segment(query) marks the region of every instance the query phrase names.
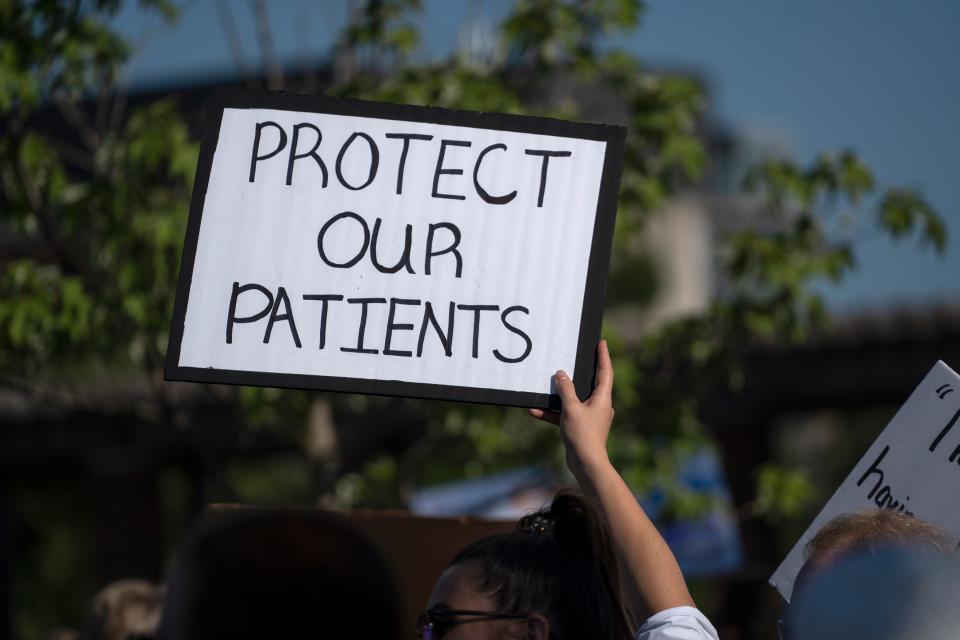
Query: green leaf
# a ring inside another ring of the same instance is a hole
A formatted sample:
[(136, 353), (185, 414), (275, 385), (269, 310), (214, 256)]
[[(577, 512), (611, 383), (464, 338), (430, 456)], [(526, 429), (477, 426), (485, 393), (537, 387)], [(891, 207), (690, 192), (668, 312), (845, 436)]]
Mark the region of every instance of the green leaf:
[(943, 253), (947, 243), (947, 231), (941, 217), (932, 208), (915, 190), (904, 188), (891, 188), (886, 191), (878, 206), (878, 223), (882, 228), (896, 238), (918, 232), (923, 241), (933, 246), (938, 253)]
[(757, 497), (754, 512), (773, 522), (794, 518), (803, 514), (811, 504), (815, 496), (815, 487), (804, 471), (787, 469), (768, 464), (761, 467), (757, 473)]

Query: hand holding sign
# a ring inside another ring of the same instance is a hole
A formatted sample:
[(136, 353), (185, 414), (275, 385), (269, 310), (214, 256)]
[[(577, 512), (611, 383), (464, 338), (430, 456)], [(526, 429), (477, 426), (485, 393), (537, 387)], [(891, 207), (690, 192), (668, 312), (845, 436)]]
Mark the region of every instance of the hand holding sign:
[[(562, 410), (559, 414), (538, 409), (529, 409), (532, 416), (559, 426), (565, 447), (567, 465), (583, 491), (592, 497), (602, 510), (626, 578), (625, 600), (636, 619), (644, 619), (652, 614), (676, 607), (690, 606), (694, 604), (674, 555), (629, 488), (609, 460), (606, 446), (614, 414), (612, 395), (614, 372), (606, 340), (597, 345), (596, 386), (587, 401), (580, 402), (569, 376), (563, 371), (557, 371), (554, 379), (562, 400)], [(716, 632), (704, 618), (693, 625), (702, 629), (695, 637), (716, 638)]]
[(608, 463), (606, 444), (614, 414), (612, 403), (612, 389), (614, 373), (607, 343), (604, 339), (598, 345), (596, 386), (588, 399), (582, 403), (578, 398), (572, 382), (566, 372), (558, 370), (554, 378), (562, 403), (562, 414), (534, 408), (529, 413), (539, 419), (559, 426), (565, 446), (567, 466), (579, 477), (585, 467)]

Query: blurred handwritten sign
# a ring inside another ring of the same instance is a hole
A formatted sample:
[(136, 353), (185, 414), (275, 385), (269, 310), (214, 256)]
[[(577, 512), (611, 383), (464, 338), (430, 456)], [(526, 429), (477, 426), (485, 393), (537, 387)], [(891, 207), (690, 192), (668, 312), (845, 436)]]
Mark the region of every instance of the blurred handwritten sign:
[(192, 205), (166, 369), (168, 379), (351, 391), (545, 407), (557, 404), (551, 393), (551, 375), (559, 368), (572, 372), (581, 395), (589, 393), (599, 332), (625, 135), (623, 128), (544, 119), (259, 92), (222, 92), (209, 109)]
[(960, 510), (956, 508), (958, 482), (960, 478), (960, 377), (943, 362), (937, 362), (816, 517), (770, 579), (770, 583), (788, 602), (791, 597), (794, 581), (805, 561), (805, 545), (824, 525), (836, 516), (871, 508), (885, 508), (907, 513), (940, 525), (960, 539)]

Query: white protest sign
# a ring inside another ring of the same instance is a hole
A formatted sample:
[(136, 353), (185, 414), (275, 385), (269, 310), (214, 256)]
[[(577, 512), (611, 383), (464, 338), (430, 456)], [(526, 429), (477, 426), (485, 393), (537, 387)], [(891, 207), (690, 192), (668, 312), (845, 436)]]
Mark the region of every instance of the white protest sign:
[(769, 582), (789, 603), (796, 577), (805, 562), (805, 546), (820, 528), (836, 516), (871, 508), (885, 508), (908, 513), (943, 527), (960, 540), (960, 510), (956, 508), (958, 483), (960, 473), (960, 377), (943, 362), (938, 362), (919, 385), (833, 495), (771, 577)]
[(623, 128), (532, 118), (255, 92), (225, 92), (210, 110), (192, 206), (166, 368), (168, 379), (355, 391), (546, 407), (553, 404), (551, 376), (558, 368), (571, 372), (582, 396), (589, 392), (599, 331), (625, 134)]

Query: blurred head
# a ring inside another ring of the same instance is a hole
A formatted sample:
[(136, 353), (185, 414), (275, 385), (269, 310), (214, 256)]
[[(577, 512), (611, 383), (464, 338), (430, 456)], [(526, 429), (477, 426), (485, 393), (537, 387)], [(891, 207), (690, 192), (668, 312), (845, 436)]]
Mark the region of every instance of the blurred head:
[(955, 640), (960, 626), (960, 558), (924, 549), (900, 547), (883, 549), (872, 552), (858, 552), (844, 556), (812, 577), (791, 604), (788, 620), (788, 640), (847, 640), (866, 637), (872, 640)]
[(906, 514), (882, 509), (876, 509), (838, 516), (823, 526), (808, 543), (806, 549), (807, 560), (797, 577), (794, 588), (795, 596), (812, 577), (847, 556), (862, 553), (874, 554), (889, 549), (909, 548), (939, 554), (955, 554), (956, 546), (952, 536), (941, 527)]
[(353, 637), (400, 638), (399, 602), (387, 564), (373, 546), (342, 519), (330, 513), (287, 510), (241, 510), (208, 514), (187, 545), (168, 589), (167, 602), (159, 636), (170, 640), (294, 638), (324, 638)]
[[(433, 640), (442, 637), (451, 640), (510, 638), (534, 638), (618, 640), (631, 638), (630, 626), (621, 600), (616, 562), (604, 522), (588, 501), (572, 493), (560, 492), (548, 507), (519, 521), (514, 531), (481, 539), (459, 552), (437, 582), (427, 605), (427, 614), (434, 621)], [(443, 614), (447, 610), (488, 612), (504, 617)]]
[(106, 640), (126, 640), (130, 638), (144, 638), (153, 637), (159, 625), (164, 599), (164, 589), (142, 580), (131, 580), (115, 581), (106, 586), (95, 596), (93, 606), (95, 618), (96, 637)]

